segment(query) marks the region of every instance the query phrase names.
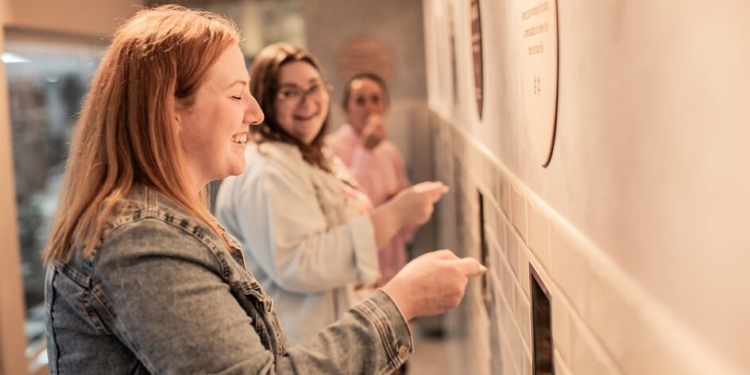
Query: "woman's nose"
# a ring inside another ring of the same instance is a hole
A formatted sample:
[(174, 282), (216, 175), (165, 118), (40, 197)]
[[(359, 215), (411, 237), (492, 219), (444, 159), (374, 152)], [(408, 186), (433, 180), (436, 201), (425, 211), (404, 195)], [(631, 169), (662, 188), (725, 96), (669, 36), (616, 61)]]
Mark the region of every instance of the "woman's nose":
[(251, 125), (258, 125), (262, 123), (264, 119), (264, 115), (257, 101), (253, 96), (249, 96), (248, 104), (247, 104), (244, 116), (243, 122), (248, 123)]

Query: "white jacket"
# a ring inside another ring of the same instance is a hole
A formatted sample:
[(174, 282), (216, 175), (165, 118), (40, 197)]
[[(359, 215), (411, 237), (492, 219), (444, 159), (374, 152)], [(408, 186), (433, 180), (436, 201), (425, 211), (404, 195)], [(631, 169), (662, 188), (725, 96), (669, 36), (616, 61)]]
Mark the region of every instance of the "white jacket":
[(339, 319), (352, 305), (351, 289), (353, 284), (374, 284), (379, 277), (377, 251), (371, 219), (361, 208), (361, 197), (347, 196), (344, 180), (354, 182), (341, 161), (326, 150), (336, 176), (313, 167), (305, 161), (296, 146), (278, 142), (267, 142), (260, 145), (249, 144), (246, 154), (248, 166), (244, 174), (225, 179), (220, 187), (216, 202), (216, 215), (219, 220), (242, 244), (249, 268), (273, 299), (275, 309), (292, 345), (302, 343), (326, 326)]

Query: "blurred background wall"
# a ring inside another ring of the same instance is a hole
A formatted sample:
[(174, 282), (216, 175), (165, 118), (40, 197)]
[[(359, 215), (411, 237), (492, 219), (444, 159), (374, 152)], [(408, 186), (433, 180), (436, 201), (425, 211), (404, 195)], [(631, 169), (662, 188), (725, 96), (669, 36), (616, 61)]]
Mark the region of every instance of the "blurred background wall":
[[(453, 188), (437, 207), (435, 219), (419, 233), (414, 254), (443, 246), (482, 259), (491, 270), (486, 277), (472, 282), (464, 305), (437, 321), (446, 332), (445, 374), (531, 374), (544, 327), (535, 324), (534, 305), (550, 302), (551, 355), (557, 374), (750, 374), (750, 295), (743, 289), (749, 285), (750, 247), (750, 201), (748, 89), (750, 85), (750, 3), (742, 0), (694, 1), (557, 1), (558, 47), (555, 136), (551, 158), (545, 168), (535, 157), (523, 75), (523, 12), (530, 10), (528, 0), (410, 0), (350, 1), (342, 0), (181, 0), (181, 4), (209, 9), (232, 17), (244, 31), (243, 49), (249, 64), (262, 46), (282, 40), (308, 48), (321, 59), (326, 76), (334, 85), (333, 126), (344, 122), (338, 105), (344, 76), (358, 69), (374, 69), (388, 78), (393, 104), (387, 121), (392, 138), (405, 154), (413, 182), (439, 178)], [(53, 212), (57, 182), (80, 99), (114, 28), (142, 7), (159, 3), (117, 0), (0, 0), (0, 213), (0, 238), (6, 239), (0, 264), (0, 374), (43, 373), (43, 311), (39, 309), (43, 272), (37, 255)], [(482, 53), (482, 111), (477, 108), (475, 48), (479, 43)], [(472, 19), (481, 21), (481, 40), (472, 33)], [(534, 293), (534, 279), (546, 287), (546, 297)]]

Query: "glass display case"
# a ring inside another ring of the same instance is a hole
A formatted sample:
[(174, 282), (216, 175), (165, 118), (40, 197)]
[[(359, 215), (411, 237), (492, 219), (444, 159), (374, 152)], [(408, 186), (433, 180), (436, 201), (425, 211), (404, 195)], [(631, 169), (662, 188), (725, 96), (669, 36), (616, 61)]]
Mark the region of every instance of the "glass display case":
[(5, 50), (1, 53), (7, 76), (15, 190), (17, 207), (18, 232), (21, 256), (21, 269), (25, 307), (25, 331), (28, 345), (27, 354), (33, 357), (36, 352), (39, 361), (44, 362), (45, 331), (44, 314), (44, 268), (42, 264), (40, 254), (47, 241), (55, 209), (60, 178), (67, 158), (69, 142), (81, 103), (104, 49), (105, 42), (81, 37), (49, 35), (26, 31), (6, 30)]

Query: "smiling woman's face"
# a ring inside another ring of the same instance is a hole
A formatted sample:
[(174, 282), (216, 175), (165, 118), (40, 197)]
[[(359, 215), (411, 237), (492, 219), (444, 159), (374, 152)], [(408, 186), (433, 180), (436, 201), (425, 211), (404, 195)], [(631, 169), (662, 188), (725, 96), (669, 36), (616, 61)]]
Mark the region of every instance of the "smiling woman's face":
[(197, 89), (193, 106), (186, 107), (179, 103), (175, 103), (180, 138), (186, 162), (186, 171), (198, 190), (211, 181), (242, 173), (246, 166), (244, 154), (250, 124), (258, 124), (263, 120), (264, 116), (256, 100), (250, 93), (248, 87), (249, 79), (242, 52), (237, 44), (227, 48), (208, 72), (204, 83)]
[(304, 144), (310, 144), (320, 132), (328, 114), (330, 102), (330, 94), (318, 70), (308, 63), (303, 61), (293, 61), (281, 67), (279, 77), (279, 89), (276, 98), (274, 115), (279, 126)]

